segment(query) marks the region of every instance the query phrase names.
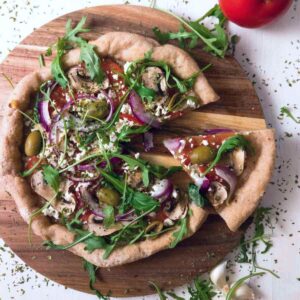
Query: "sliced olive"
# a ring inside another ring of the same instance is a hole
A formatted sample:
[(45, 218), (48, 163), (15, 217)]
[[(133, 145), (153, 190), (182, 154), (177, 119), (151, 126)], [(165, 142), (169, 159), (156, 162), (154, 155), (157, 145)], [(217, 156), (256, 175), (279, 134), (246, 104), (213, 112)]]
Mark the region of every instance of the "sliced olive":
[(92, 102), (87, 105), (86, 110), (86, 116), (89, 117), (93, 118), (104, 119), (108, 114), (108, 103), (104, 100), (97, 100), (99, 101)]
[(27, 137), (25, 143), (25, 154), (28, 156), (33, 156), (39, 154), (41, 150), (42, 146), (42, 139), (41, 134), (37, 129), (36, 131), (32, 131)]
[(198, 147), (192, 150), (190, 154), (190, 159), (192, 164), (203, 164), (211, 162), (214, 158), (215, 156), (215, 152), (211, 147), (207, 146), (198, 146)]
[(103, 188), (99, 188), (96, 193), (98, 199), (101, 205), (101, 203), (103, 203), (114, 206), (115, 208), (120, 202), (120, 196), (118, 192), (110, 188), (102, 187)]

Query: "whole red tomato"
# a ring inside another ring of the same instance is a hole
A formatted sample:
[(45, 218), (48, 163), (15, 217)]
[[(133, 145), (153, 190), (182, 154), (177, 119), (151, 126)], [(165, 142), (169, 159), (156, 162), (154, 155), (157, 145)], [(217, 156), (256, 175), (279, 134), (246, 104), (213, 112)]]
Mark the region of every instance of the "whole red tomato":
[(294, 0), (219, 0), (220, 6), (225, 16), (231, 21), (243, 27), (253, 28), (262, 26), (272, 21), (279, 16), (285, 12), (289, 8), (293, 1)]

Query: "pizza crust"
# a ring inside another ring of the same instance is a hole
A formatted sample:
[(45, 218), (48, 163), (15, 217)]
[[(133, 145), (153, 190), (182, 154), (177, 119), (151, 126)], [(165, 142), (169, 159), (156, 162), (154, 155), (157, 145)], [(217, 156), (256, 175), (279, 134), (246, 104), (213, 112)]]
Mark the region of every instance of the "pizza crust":
[[(29, 223), (31, 214), (39, 208), (40, 198), (33, 191), (28, 181), (19, 175), (23, 168), (22, 156), (23, 148), (23, 116), (15, 109), (26, 110), (29, 106), (31, 97), (43, 82), (52, 78), (50, 68), (42, 68), (38, 71), (32, 72), (21, 80), (14, 90), (9, 100), (9, 104), (6, 108), (2, 124), (0, 148), (0, 175), (2, 184), (15, 201), (20, 214), (25, 221)], [(155, 41), (136, 34), (113, 32), (102, 36), (93, 43), (100, 55), (113, 57), (120, 60), (129, 61), (144, 57), (145, 52), (153, 49), (154, 59), (162, 59), (168, 62), (179, 77), (186, 78), (199, 70), (198, 66), (190, 56), (182, 50), (173, 46), (161, 46)], [(91, 253), (84, 250), (85, 245), (81, 243), (69, 249), (73, 253), (84, 258), (95, 265), (101, 267), (110, 267), (129, 263), (149, 256), (157, 252), (168, 248), (172, 240), (173, 232), (178, 229), (175, 228), (154, 240), (147, 240), (123, 247), (117, 248), (106, 261), (102, 258), (104, 250), (98, 249)], [(59, 245), (63, 245), (73, 242), (74, 234), (68, 231), (64, 226), (57, 224), (52, 224), (50, 218), (40, 214), (31, 221), (32, 232), (43, 239), (50, 240)], [(195, 91), (200, 97), (203, 104), (219, 100), (217, 96), (207, 82), (204, 75), (200, 74), (196, 82)], [(188, 224), (188, 233), (186, 238), (196, 232), (206, 219), (208, 214), (202, 209), (192, 204), (190, 207), (191, 213)], [(65, 69), (79, 64), (79, 49), (74, 49), (65, 56), (63, 62)]]
[(255, 210), (259, 204), (272, 175), (272, 172), (274, 168), (275, 156), (276, 152), (275, 145), (275, 139), (274, 135), (275, 133), (273, 129), (264, 129), (266, 130), (261, 130), (249, 132), (241, 132), (251, 143), (255, 150), (255, 154), (247, 157), (246, 162), (246, 167), (242, 174), (238, 179), (238, 185), (233, 197), (229, 204), (221, 207), (217, 210), (218, 214), (222, 217), (231, 231), (236, 231), (247, 219)]

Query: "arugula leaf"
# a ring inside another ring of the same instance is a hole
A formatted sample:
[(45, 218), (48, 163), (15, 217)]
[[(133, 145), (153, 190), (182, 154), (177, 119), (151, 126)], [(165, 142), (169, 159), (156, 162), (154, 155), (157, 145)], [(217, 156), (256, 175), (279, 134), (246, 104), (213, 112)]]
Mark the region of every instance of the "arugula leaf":
[(182, 171), (182, 167), (180, 166), (172, 166), (168, 168), (166, 168), (162, 166), (158, 165), (154, 165), (150, 164), (150, 172), (155, 176), (160, 179), (168, 178), (174, 174), (180, 171)]
[(59, 171), (55, 169), (51, 166), (49, 165), (47, 165), (43, 167), (43, 176), (48, 185), (51, 186), (56, 193), (59, 191), (60, 182)]
[[(154, 209), (158, 207), (160, 205), (159, 202), (150, 196), (146, 194), (134, 190), (128, 187), (126, 189), (126, 197), (128, 197), (129, 201), (129, 202), (136, 211), (144, 211)], [(125, 189), (125, 182), (124, 182), (103, 170), (99, 170), (99, 171), (106, 181), (110, 183), (121, 195)]]
[(284, 106), (285, 107), (281, 107), (280, 112), (282, 117), (286, 116), (287, 117), (291, 118), (295, 123), (300, 124), (300, 119), (295, 117), (291, 112), (288, 107)]
[(201, 280), (199, 277), (194, 280), (194, 288), (192, 287), (188, 287), (188, 291), (190, 294), (190, 300), (199, 300), (197, 299), (206, 300), (212, 300), (215, 295), (217, 295), (217, 293), (213, 291), (213, 286), (210, 281), (205, 280)]
[(184, 218), (179, 220), (179, 226), (180, 226), (178, 230), (177, 231), (173, 233), (173, 240), (170, 245), (169, 248), (174, 248), (184, 237), (188, 232), (187, 227), (187, 216)]
[[(224, 57), (229, 46), (229, 40), (225, 30), (224, 25), (226, 19), (221, 10), (218, 4), (211, 9), (206, 14), (195, 21), (188, 21), (168, 11), (163, 11), (178, 19), (181, 23), (181, 25), (178, 32), (176, 33), (169, 32), (165, 33), (161, 32), (157, 27), (153, 28), (154, 33), (156, 38), (162, 43), (166, 43), (170, 40), (178, 40), (179, 46), (183, 48), (187, 46), (189, 48), (193, 48), (197, 46), (199, 40), (204, 43), (203, 51), (204, 50), (222, 58)], [(215, 24), (213, 29), (211, 31), (207, 28), (201, 23), (205, 18), (212, 16), (217, 18), (219, 23)]]
[[(86, 21), (86, 17), (83, 17), (77, 25), (72, 29), (70, 18), (66, 24), (66, 32), (64, 37), (58, 39), (57, 43), (55, 45), (57, 53), (51, 65), (51, 71), (55, 80), (64, 88), (66, 88), (68, 84), (68, 80), (63, 69), (62, 62), (62, 57), (64, 56), (65, 52), (73, 48), (74, 44), (75, 45), (79, 46), (81, 50), (80, 55), (80, 60), (85, 62), (86, 68), (92, 80), (94, 80), (98, 83), (101, 84), (105, 76), (100, 64), (99, 58), (94, 49), (94, 46), (90, 44), (82, 38), (77, 36), (78, 34), (87, 32), (90, 30), (83, 28)], [(52, 48), (48, 48), (46, 55), (47, 56), (51, 55), (52, 51)]]
[(188, 193), (189, 197), (197, 206), (202, 207), (203, 207), (208, 204), (208, 200), (203, 196), (201, 194), (198, 187), (195, 184), (191, 183), (190, 182), (188, 189)]
[(113, 206), (109, 205), (108, 205), (103, 208), (104, 217), (103, 223), (106, 229), (112, 226), (115, 222), (114, 210)]
[(250, 142), (247, 140), (241, 135), (238, 134), (231, 137), (230, 137), (226, 140), (223, 143), (218, 150), (217, 154), (214, 160), (213, 161), (205, 171), (206, 172), (202, 173), (202, 176), (204, 176), (211, 171), (211, 170), (220, 160), (223, 154), (227, 152), (231, 151), (238, 147), (240, 147), (246, 149), (251, 149)]
[(237, 259), (237, 262), (242, 263), (249, 263), (250, 261), (249, 257), (248, 256), (248, 250), (247, 243), (245, 241), (245, 237), (246, 236), (242, 235), (239, 245), (240, 245), (240, 252)]
[(153, 286), (156, 291), (158, 295), (160, 300), (165, 300), (169, 299), (167, 297), (163, 292), (154, 282), (150, 281), (149, 280), (149, 284)]
[(265, 274), (265, 272), (260, 272), (258, 273), (252, 273), (246, 276), (241, 278), (234, 284), (233, 285), (228, 292), (226, 296), (226, 300), (230, 300), (234, 299), (234, 295), (237, 289), (247, 280), (253, 277), (257, 276), (261, 276)]
[(64, 39), (59, 38), (56, 44), (56, 49), (57, 51), (56, 56), (53, 60), (51, 64), (51, 72), (53, 76), (55, 81), (61, 86), (65, 89), (68, 84), (68, 80), (63, 69), (62, 64), (62, 58), (65, 52), (65, 43)]
[(94, 285), (96, 281), (96, 273), (97, 267), (92, 264), (89, 262), (85, 260), (84, 261), (84, 269), (88, 272), (89, 278), (89, 285), (91, 290), (95, 292), (95, 293), (98, 298), (98, 299), (105, 300), (109, 300), (109, 298), (108, 296), (104, 296), (101, 292), (94, 287)]
[(134, 135), (141, 134), (146, 132), (152, 127), (148, 125), (142, 125), (144, 126), (139, 126), (135, 128), (134, 127), (126, 126), (122, 127), (122, 128), (120, 132), (117, 136), (118, 141), (129, 142), (130, 142), (130, 138)]
[(43, 54), (40, 54), (38, 57), (39, 65), (40, 67), (44, 67), (45, 66), (45, 62)]

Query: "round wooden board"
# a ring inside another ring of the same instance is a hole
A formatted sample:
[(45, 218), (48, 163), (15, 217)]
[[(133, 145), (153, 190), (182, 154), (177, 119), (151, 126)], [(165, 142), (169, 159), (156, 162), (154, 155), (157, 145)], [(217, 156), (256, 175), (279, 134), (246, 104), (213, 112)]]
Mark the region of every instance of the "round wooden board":
[[(223, 221), (217, 216), (211, 215), (201, 229), (191, 238), (179, 244), (177, 248), (161, 252), (149, 258), (130, 264), (119, 267), (98, 270), (98, 280), (96, 287), (101, 289), (105, 293), (112, 290), (112, 296), (137, 296), (149, 294), (154, 292), (149, 285), (148, 281), (154, 281), (163, 288), (168, 289), (188, 282), (201, 273), (206, 272), (223, 259), (225, 255), (237, 246), (247, 224), (235, 233), (230, 232)], [(159, 140), (164, 136), (172, 134), (190, 134), (197, 133), (202, 128), (227, 127), (241, 130), (267, 128), (262, 112), (260, 104), (252, 84), (234, 58), (219, 59), (198, 49), (194, 49), (191, 53), (201, 67), (211, 62), (214, 66), (205, 73), (209, 81), (221, 97), (219, 102), (208, 106), (196, 112), (192, 112), (172, 122), (156, 135), (157, 146), (152, 154), (155, 158), (163, 163), (170, 158), (159, 144)], [(83, 15), (88, 17), (87, 26), (92, 29), (90, 33), (86, 34), (86, 38), (93, 39), (106, 32), (113, 31), (126, 31), (138, 33), (153, 37), (152, 27), (156, 26), (165, 31), (174, 31), (178, 29), (179, 23), (172, 17), (156, 10), (144, 7), (124, 5), (117, 6), (101, 6), (80, 10), (61, 17), (52, 21), (33, 32), (15, 48), (0, 66), (0, 73), (5, 73), (15, 84), (25, 75), (38, 67), (38, 55), (47, 49), (47, 46), (56, 41), (57, 37), (63, 35), (66, 21), (69, 17), (75, 22), (79, 21)], [(5, 192), (0, 192), (0, 235), (13, 250), (18, 255), (30, 266), (47, 277), (66, 286), (89, 293), (88, 278), (82, 267), (82, 260), (67, 251), (47, 251), (41, 245), (41, 239), (33, 237), (33, 246), (29, 245), (27, 238), (27, 227), (16, 210), (14, 202)], [(3, 113), (3, 108), (12, 89), (2, 75), (0, 81), (1, 98), (0, 105), (0, 118)], [(179, 176), (175, 179), (182, 181), (183, 177)]]

